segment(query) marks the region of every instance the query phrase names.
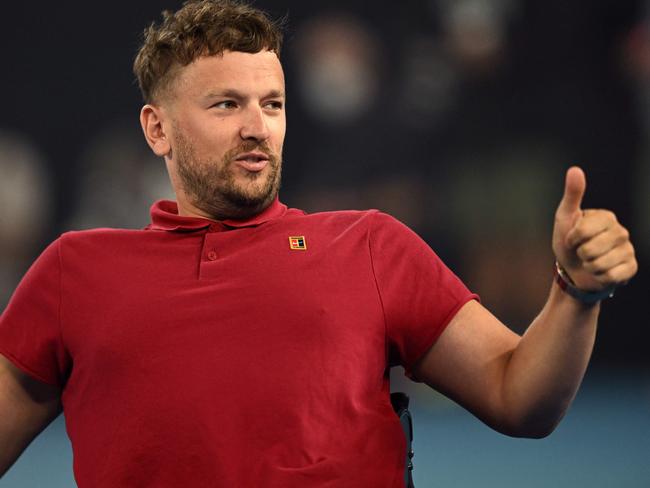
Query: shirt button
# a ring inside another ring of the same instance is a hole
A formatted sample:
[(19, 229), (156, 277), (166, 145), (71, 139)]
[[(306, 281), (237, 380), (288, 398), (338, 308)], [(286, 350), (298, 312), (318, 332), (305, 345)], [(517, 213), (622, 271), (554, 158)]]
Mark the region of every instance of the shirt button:
[(213, 261), (217, 259), (217, 253), (214, 251), (209, 251), (207, 254), (207, 256), (208, 260)]

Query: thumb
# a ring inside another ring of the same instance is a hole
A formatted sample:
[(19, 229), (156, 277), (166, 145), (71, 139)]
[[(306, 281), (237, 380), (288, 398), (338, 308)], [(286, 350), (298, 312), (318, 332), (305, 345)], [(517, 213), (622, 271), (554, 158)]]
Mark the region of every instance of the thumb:
[(568, 216), (573, 214), (581, 209), (581, 204), (586, 188), (586, 177), (584, 171), (575, 165), (567, 170), (565, 182), (565, 188), (563, 197), (558, 208), (558, 213)]

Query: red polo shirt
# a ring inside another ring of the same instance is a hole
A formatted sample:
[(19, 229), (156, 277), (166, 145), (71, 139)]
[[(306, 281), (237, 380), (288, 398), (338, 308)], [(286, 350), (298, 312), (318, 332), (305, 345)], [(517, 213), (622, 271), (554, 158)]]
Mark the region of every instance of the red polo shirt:
[(63, 407), (73, 450), (75, 477), (80, 488), (150, 487), (403, 487), (404, 438), (389, 400), (388, 367), (400, 363), (408, 369), (432, 345), (453, 315), (472, 295), (418, 236), (393, 218), (377, 211), (306, 214), (277, 202), (251, 220), (218, 222), (178, 216), (175, 203), (163, 201), (152, 206), (152, 223), (144, 230), (101, 229), (66, 233), (48, 247), (29, 270), (0, 319), (0, 352), (34, 378), (63, 387)]

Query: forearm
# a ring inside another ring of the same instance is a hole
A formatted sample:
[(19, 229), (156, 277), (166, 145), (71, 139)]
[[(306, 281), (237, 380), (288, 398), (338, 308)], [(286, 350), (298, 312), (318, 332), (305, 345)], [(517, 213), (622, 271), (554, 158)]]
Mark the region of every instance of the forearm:
[(564, 293), (553, 283), (548, 300), (538, 317), (534, 320), (509, 358), (504, 371), (502, 397), (509, 416), (513, 434), (536, 437), (548, 435), (561, 419), (575, 396), (584, 375), (592, 352), (596, 334), (599, 305), (586, 306)]
[(60, 392), (58, 388), (31, 379), (14, 367), (4, 356), (0, 355), (0, 478), (9, 469), (28, 445), (61, 411), (60, 402)]
[[(8, 410), (3, 408), (1, 414), (3, 418), (0, 421), (0, 478), (5, 474), (18, 458), (33, 439), (37, 433), (27, 432), (18, 427), (24, 423), (24, 419), (14, 411)], [(0, 405), (5, 403), (0, 398)]]

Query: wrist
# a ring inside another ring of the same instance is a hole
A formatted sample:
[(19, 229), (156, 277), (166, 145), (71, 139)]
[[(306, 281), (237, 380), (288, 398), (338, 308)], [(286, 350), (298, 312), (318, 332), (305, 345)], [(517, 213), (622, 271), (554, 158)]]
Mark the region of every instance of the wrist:
[(604, 299), (613, 297), (615, 292), (616, 286), (612, 285), (602, 290), (596, 291), (589, 291), (578, 288), (566, 271), (556, 259), (555, 264), (555, 281), (561, 290), (576, 300), (586, 305), (593, 305), (600, 302)]

